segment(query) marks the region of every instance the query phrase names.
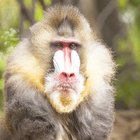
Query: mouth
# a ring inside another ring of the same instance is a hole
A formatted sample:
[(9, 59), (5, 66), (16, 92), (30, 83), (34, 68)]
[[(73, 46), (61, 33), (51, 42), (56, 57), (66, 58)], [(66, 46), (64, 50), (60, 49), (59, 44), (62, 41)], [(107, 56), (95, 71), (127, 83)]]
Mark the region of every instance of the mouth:
[(67, 83), (63, 83), (59, 85), (58, 85), (56, 89), (61, 92), (64, 93), (69, 93), (75, 91), (72, 85)]

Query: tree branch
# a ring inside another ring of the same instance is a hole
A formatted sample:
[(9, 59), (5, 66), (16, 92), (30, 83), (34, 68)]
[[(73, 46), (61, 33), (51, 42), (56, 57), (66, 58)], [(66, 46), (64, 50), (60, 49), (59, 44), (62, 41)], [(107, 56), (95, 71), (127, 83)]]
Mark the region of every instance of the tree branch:
[(47, 9), (47, 5), (45, 4), (44, 0), (38, 0), (40, 3), (44, 11), (45, 10)]
[(21, 14), (23, 14), (26, 19), (32, 24), (34, 23), (34, 21), (32, 15), (29, 13), (31, 13), (26, 7), (23, 1), (24, 0), (17, 0), (19, 4), (20, 8)]

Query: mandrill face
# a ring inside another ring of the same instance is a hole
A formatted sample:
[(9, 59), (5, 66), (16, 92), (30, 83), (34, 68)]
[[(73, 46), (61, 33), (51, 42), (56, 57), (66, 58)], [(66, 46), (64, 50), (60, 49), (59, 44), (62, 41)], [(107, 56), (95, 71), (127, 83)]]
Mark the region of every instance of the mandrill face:
[[(111, 81), (114, 75), (114, 71), (115, 65), (113, 61), (111, 53), (100, 41), (95, 35), (86, 19), (80, 13), (76, 8), (64, 6), (65, 7), (58, 7), (50, 8), (47, 12), (44, 20), (34, 25), (31, 29), (31, 37), (32, 49), (33, 53), (37, 58), (37, 63), (39, 62), (40, 67), (38, 71), (36, 70), (39, 77), (36, 81), (37, 85), (40, 79), (41, 83), (39, 87), (41, 91), (47, 98), (50, 103), (57, 112), (62, 113), (68, 113), (73, 111), (79, 104), (90, 96), (94, 99), (94, 103), (98, 105), (98, 104), (106, 102), (106, 97), (108, 97), (108, 93), (112, 92), (113, 88), (111, 85)], [(53, 69), (53, 72), (47, 72)]]
[(51, 44), (50, 47), (55, 48), (55, 52), (53, 58), (52, 58), (54, 70), (55, 71), (51, 73), (46, 76), (45, 81), (46, 79), (45, 92), (47, 93), (47, 97), (48, 97), (52, 105), (56, 110), (57, 112), (64, 113), (73, 111), (79, 103), (81, 94), (84, 88), (84, 78), (80, 72), (80, 58), (78, 52), (81, 47), (81, 46), (77, 40), (77, 43), (74, 39), (74, 41), (68, 39), (64, 41), (56, 40), (50, 43)]

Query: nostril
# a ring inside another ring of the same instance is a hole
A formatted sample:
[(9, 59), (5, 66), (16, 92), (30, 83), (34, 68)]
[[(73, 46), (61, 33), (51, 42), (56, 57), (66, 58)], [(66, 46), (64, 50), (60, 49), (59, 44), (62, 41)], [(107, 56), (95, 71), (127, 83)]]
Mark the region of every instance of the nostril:
[(69, 77), (74, 78), (75, 76), (75, 74), (74, 73), (70, 73), (69, 76)]
[(75, 74), (73, 73), (61, 72), (59, 76), (60, 79), (65, 80), (69, 80), (72, 79), (70, 80), (75, 79)]
[(63, 71), (60, 75), (66, 78), (69, 77), (68, 73), (64, 72)]

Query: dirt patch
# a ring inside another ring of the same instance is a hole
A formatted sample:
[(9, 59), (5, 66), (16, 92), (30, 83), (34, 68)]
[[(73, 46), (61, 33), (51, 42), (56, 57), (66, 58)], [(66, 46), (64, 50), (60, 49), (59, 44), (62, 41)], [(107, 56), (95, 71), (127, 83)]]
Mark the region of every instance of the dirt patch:
[(117, 111), (116, 116), (115, 124), (111, 138), (111, 140), (140, 140), (140, 110), (132, 110), (128, 111)]

